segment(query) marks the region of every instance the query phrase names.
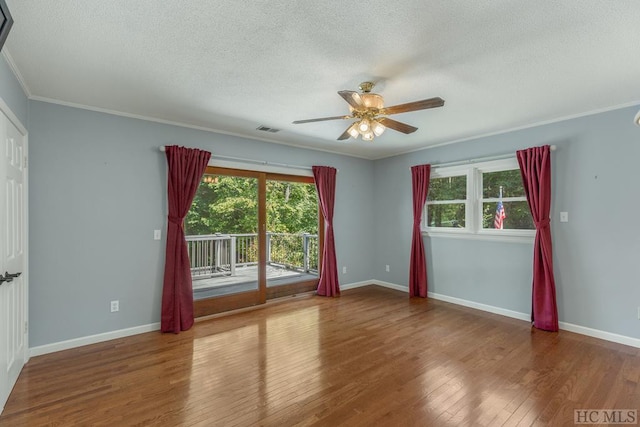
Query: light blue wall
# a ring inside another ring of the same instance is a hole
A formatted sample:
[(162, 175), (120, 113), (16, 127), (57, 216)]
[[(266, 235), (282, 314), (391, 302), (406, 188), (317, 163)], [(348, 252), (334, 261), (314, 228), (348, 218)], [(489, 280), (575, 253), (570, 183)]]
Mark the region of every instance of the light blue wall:
[[(637, 218), (640, 206), (637, 188), (640, 178), (640, 128), (631, 123), (639, 107), (633, 107), (434, 148), (376, 161), (374, 166), (375, 204), (374, 228), (375, 232), (374, 278), (407, 287), (412, 220), (411, 181), (410, 166), (425, 163), (439, 163), (504, 154), (527, 147), (554, 144), (559, 148), (552, 154), (552, 225), (555, 273), (560, 321), (640, 339), (640, 321), (637, 316), (640, 303), (640, 235)], [(428, 261), (429, 291), (524, 313), (530, 313), (532, 248), (529, 244), (434, 238), (424, 238)], [(569, 223), (559, 223), (560, 211), (569, 212)], [(390, 264), (391, 271), (387, 274), (383, 267)]]
[(25, 127), (27, 126), (28, 112), (28, 107), (27, 98), (19, 83), (5, 59), (4, 55), (0, 54), (0, 96)]
[[(217, 154), (304, 165), (325, 164), (339, 168), (335, 218), (338, 265), (348, 267), (348, 273), (339, 275), (342, 284), (374, 279), (407, 286), (411, 228), (411, 181), (409, 167), (416, 164), (445, 162), (496, 155), (531, 146), (554, 144), (559, 148), (553, 155), (553, 187), (552, 224), (559, 313), (561, 321), (640, 339), (640, 322), (636, 316), (640, 301), (640, 241), (635, 218), (640, 206), (635, 187), (640, 180), (640, 129), (631, 123), (638, 106), (426, 150), (372, 162), (349, 157), (265, 143), (28, 100), (3, 57), (0, 61), (0, 96), (29, 130), (30, 158), (30, 346), (37, 346), (159, 321), (164, 241), (152, 241), (152, 229), (165, 229), (165, 158), (157, 149), (159, 145), (176, 144), (207, 149)], [(430, 291), (525, 313), (530, 311), (531, 248), (528, 244), (426, 238)], [(119, 298), (122, 310), (116, 315), (109, 313), (108, 301)], [(569, 211), (569, 223), (558, 223), (559, 211)]]
[[(330, 165), (338, 168), (335, 216), (336, 242), (338, 265), (348, 267), (347, 274), (340, 274), (340, 282), (344, 284), (371, 279), (373, 216), (373, 162), (355, 158), (261, 142), (35, 101), (29, 101), (30, 159), (30, 305), (30, 347), (116, 330), (159, 322), (165, 240), (153, 241), (153, 229), (166, 229), (166, 161), (158, 146), (175, 144), (206, 149), (216, 154), (306, 166)], [(109, 300), (120, 300), (120, 311), (116, 314), (109, 313)]]

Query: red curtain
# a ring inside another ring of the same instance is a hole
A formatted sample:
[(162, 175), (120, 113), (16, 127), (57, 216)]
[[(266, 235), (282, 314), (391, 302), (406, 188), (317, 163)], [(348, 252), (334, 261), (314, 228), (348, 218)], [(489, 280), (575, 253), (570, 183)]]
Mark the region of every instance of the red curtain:
[(550, 221), (551, 187), (551, 163), (550, 146), (546, 146), (530, 148), (516, 152), (521, 172), (526, 196), (536, 228), (534, 248), (532, 297), (532, 324), (537, 328), (549, 331), (558, 331), (558, 320), (555, 285), (552, 256), (552, 243)]
[(412, 177), (413, 205), (413, 229), (410, 259), (409, 280), (409, 292), (411, 298), (417, 296), (427, 298), (427, 276), (425, 250), (420, 228), (420, 224), (424, 205), (425, 205), (428, 193), (430, 177), (431, 165), (428, 164), (424, 165), (419, 165), (411, 167)]
[(194, 324), (193, 305), (193, 297), (190, 265), (184, 231), (183, 222), (188, 212), (210, 157), (211, 153), (196, 149), (192, 149), (176, 146), (166, 146), (166, 156), (168, 163), (168, 206), (169, 210), (168, 221), (165, 266), (162, 301), (161, 324), (161, 331), (178, 333), (182, 330), (187, 330)]
[(333, 224), (333, 220), (336, 180), (337, 169), (324, 166), (313, 166), (312, 170), (315, 179), (315, 183), (324, 220), (324, 247), (322, 257), (322, 264), (317, 292), (318, 295), (327, 296), (336, 296), (340, 295), (334, 237)]

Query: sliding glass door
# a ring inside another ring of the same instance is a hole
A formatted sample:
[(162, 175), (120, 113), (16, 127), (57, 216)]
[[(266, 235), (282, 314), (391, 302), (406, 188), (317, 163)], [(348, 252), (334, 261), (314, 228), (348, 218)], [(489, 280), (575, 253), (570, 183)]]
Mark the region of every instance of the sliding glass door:
[(320, 241), (317, 193), (312, 177), (298, 177), (269, 175), (266, 185), (267, 216), (266, 257), (267, 299), (313, 290), (317, 287), (318, 277), (318, 250)]
[(322, 243), (322, 233), (318, 233), (319, 214), (313, 178), (287, 175), (277, 175), (253, 171), (208, 167), (184, 223), (190, 260), (194, 294), (194, 309), (196, 317), (264, 303), (268, 299), (314, 290), (317, 286), (319, 248)]

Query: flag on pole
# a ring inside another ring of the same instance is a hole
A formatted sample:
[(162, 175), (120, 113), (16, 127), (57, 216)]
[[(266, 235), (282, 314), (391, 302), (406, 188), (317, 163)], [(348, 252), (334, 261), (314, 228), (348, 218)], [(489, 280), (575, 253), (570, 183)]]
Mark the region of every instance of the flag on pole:
[(500, 188), (500, 195), (496, 210), (494, 221), (494, 228), (497, 229), (503, 229), (503, 222), (506, 217), (506, 215), (504, 207), (502, 201), (502, 185)]

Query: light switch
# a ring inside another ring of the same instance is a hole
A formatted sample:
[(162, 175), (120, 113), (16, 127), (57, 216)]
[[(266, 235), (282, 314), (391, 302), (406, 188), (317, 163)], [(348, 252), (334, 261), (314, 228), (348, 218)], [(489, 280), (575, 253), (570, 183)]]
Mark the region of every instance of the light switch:
[(154, 230), (154, 240), (161, 240), (161, 230), (157, 229), (158, 230)]
[(560, 222), (568, 222), (568, 212), (560, 212)]

